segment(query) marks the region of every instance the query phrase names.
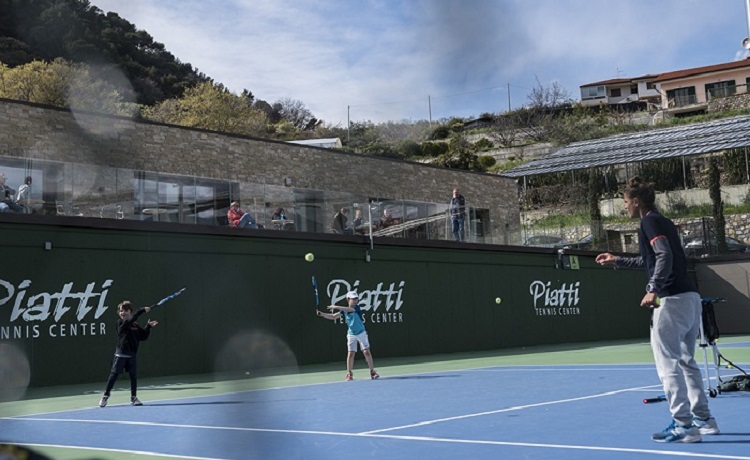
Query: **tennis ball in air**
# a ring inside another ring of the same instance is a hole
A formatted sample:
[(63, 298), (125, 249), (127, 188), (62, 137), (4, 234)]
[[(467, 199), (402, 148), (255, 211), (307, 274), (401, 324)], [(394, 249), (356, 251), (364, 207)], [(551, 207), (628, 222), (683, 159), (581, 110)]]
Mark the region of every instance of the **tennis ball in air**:
[(308, 262), (312, 262), (314, 260), (314, 256), (313, 253), (307, 253), (305, 256), (305, 260)]
[(503, 300), (499, 297), (498, 296), (495, 300), (496, 304), (500, 304), (502, 301)]

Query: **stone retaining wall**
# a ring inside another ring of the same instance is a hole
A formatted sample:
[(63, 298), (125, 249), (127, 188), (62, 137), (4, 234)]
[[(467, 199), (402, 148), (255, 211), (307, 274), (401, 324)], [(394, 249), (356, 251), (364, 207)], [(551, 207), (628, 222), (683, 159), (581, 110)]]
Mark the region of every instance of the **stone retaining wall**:
[(247, 183), (266, 184), (304, 189), (347, 193), (366, 197), (427, 202), (448, 203), (453, 187), (460, 187), (468, 205), (489, 210), (490, 222), (485, 224), (485, 232), (492, 236), (484, 242), (499, 244), (513, 244), (520, 240), (520, 229), (516, 181), (496, 175), (436, 167), (417, 163), (346, 153), (333, 150), (175, 126), (138, 121), (122, 117), (80, 112), (4, 99), (0, 99), (0, 155), (6, 156), (104, 166), (170, 174), (188, 175)]

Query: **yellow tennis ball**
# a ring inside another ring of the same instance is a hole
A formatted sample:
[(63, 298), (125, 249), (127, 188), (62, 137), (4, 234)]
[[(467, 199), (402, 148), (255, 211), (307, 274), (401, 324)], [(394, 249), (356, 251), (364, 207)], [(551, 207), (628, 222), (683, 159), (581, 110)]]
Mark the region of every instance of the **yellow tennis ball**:
[(498, 296), (495, 300), (496, 304), (500, 304), (502, 301), (503, 300), (499, 297)]
[(314, 254), (312, 253), (307, 253), (304, 258), (308, 262), (312, 262), (314, 259)]

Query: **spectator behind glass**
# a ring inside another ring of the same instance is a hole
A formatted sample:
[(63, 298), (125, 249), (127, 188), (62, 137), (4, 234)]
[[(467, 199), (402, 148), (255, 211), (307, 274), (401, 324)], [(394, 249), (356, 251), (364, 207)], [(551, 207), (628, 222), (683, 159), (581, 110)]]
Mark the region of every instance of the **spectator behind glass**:
[(363, 225), (364, 223), (362, 216), (362, 211), (356, 208), (354, 218), (352, 222), (352, 226), (355, 233), (361, 234), (365, 234), (365, 229)]
[(290, 231), (295, 229), (293, 220), (291, 220), (287, 217), (283, 208), (279, 207), (280, 208), (276, 208), (272, 217), (273, 228), (277, 230), (288, 230)]
[(257, 229), (258, 227), (254, 218), (248, 213), (242, 211), (238, 202), (234, 201), (230, 205), (229, 211), (227, 213), (229, 223), (232, 228), (248, 228)]
[(353, 225), (355, 228), (360, 226), (363, 225), (362, 211), (360, 209), (356, 209), (353, 221)]
[(452, 225), (452, 230), (455, 241), (464, 242), (464, 225), (466, 213), (465, 212), (466, 207), (464, 198), (460, 193), (460, 189), (456, 188), (453, 191), (453, 195), (451, 199), (449, 209)]
[(30, 212), (30, 207), (28, 201), (30, 197), (30, 190), (32, 182), (32, 176), (27, 176), (23, 184), (19, 188), (18, 192), (15, 198), (15, 202), (20, 205), (24, 207), (26, 212)]
[(349, 211), (347, 208), (341, 208), (334, 216), (332, 224), (332, 229), (334, 233), (347, 234), (352, 235), (354, 230), (347, 226), (348, 218), (347, 216)]
[(390, 209), (386, 207), (383, 211), (383, 215), (380, 221), (380, 222), (379, 228), (385, 228), (393, 225), (396, 223), (395, 220), (391, 214)]
[(0, 212), (11, 212), (9, 211), (20, 213), (24, 212), (23, 207), (17, 204), (14, 198), (16, 191), (6, 185), (7, 176), (2, 172), (0, 172)]

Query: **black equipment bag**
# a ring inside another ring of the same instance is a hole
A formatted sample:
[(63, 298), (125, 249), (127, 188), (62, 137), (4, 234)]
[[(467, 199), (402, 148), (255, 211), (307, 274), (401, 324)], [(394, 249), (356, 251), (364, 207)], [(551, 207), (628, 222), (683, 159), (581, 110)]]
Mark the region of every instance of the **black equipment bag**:
[(720, 333), (716, 322), (713, 303), (704, 301), (702, 304), (702, 317), (704, 336), (706, 343), (713, 345), (720, 336)]
[(721, 382), (718, 387), (720, 392), (741, 391), (750, 391), (750, 375), (744, 375), (736, 376), (729, 380)]

